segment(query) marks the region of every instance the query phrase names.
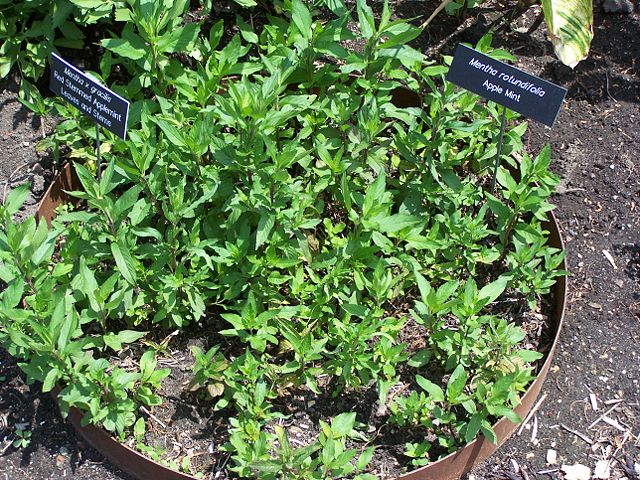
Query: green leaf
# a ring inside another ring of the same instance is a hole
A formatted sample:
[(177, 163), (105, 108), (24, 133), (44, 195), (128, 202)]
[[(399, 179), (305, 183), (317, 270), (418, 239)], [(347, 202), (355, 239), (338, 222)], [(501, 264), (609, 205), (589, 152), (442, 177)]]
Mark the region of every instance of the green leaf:
[[(155, 358), (155, 354), (154, 350), (147, 350), (142, 356), (139, 361), (140, 369), (143, 379), (143, 381), (147, 380), (151, 375), (156, 366), (157, 362)], [(197, 348), (196, 346), (191, 348)], [(138, 333), (137, 331), (133, 333)]]
[(188, 149), (186, 141), (185, 136), (180, 130), (177, 125), (163, 118), (151, 117), (152, 121), (158, 125), (161, 129), (169, 141), (173, 144), (185, 150), (189, 150)]
[[(50, 260), (55, 248), (59, 233), (59, 232), (54, 231), (49, 232), (47, 237), (40, 246), (36, 249), (31, 257), (31, 261), (35, 266), (40, 265), (44, 261)], [(46, 223), (41, 223), (38, 228), (42, 225), (42, 228), (46, 228)]]
[(143, 39), (132, 31), (129, 25), (123, 30), (123, 38), (104, 39), (100, 42), (103, 47), (113, 52), (122, 57), (134, 60), (141, 60), (147, 53), (147, 47)]
[(475, 45), (475, 49), (483, 53), (489, 54), (491, 50), (491, 45), (493, 38), (493, 32), (489, 32), (482, 37)]
[(15, 62), (15, 60), (13, 57), (11, 58), (3, 56), (4, 57), (0, 57), (0, 78), (3, 78), (7, 76), (11, 70), (12, 67)]
[(361, 318), (366, 318), (369, 313), (369, 309), (362, 305), (358, 304), (342, 304), (342, 308), (351, 315)]
[(219, 44), (220, 39), (221, 39), (224, 32), (224, 20), (219, 20), (213, 24), (209, 33), (209, 46), (212, 50), (216, 49)]
[[(134, 425), (134, 427), (133, 432), (136, 439), (138, 440), (142, 440), (146, 430), (145, 425), (144, 419), (141, 417), (140, 418), (139, 417)], [(189, 458), (186, 455), (185, 458)]]
[(329, 8), (336, 16), (341, 17), (347, 15), (348, 11), (343, 0), (323, 0), (323, 2), (327, 8)]
[(477, 299), (477, 288), (475, 280), (473, 278), (469, 278), (466, 283), (464, 289), (462, 298), (465, 306), (470, 307), (474, 307)]
[(491, 303), (497, 299), (505, 290), (507, 285), (511, 278), (506, 275), (502, 275), (496, 280), (484, 286), (478, 293), (478, 297), (480, 301), (487, 305)]
[(407, 362), (408, 365), (415, 368), (419, 368), (427, 365), (432, 356), (431, 351), (427, 349), (423, 349), (415, 353)]
[(503, 405), (495, 406), (494, 405), (493, 409), (493, 414), (499, 417), (505, 417), (513, 423), (516, 424), (520, 423), (522, 420), (515, 412), (515, 411), (508, 407)]
[(99, 187), (97, 182), (90, 172), (81, 164), (76, 162), (74, 165), (75, 170), (85, 192), (95, 197), (99, 196)]
[(397, 59), (407, 68), (411, 68), (418, 64), (422, 64), (425, 58), (424, 54), (415, 49), (406, 45), (401, 45), (389, 48), (386, 48), (379, 50), (378, 55), (384, 57)]
[(198, 36), (201, 27), (196, 23), (189, 23), (183, 27), (179, 27), (161, 37), (158, 42), (158, 49), (162, 52), (171, 53), (188, 51), (194, 44)]
[(372, 38), (376, 30), (374, 16), (373, 11), (369, 5), (368, 5), (366, 0), (357, 0), (357, 12), (359, 24), (364, 38), (368, 40)]
[(383, 43), (379, 48), (384, 49), (406, 44), (418, 37), (422, 33), (421, 29), (407, 23), (402, 23), (404, 24), (396, 25), (388, 30), (385, 30), (385, 35), (392, 33), (391, 30), (394, 30), (390, 38)]
[(259, 221), (256, 233), (256, 249), (260, 248), (269, 238), (270, 233), (274, 226), (275, 222), (275, 216), (266, 211), (262, 213)]
[(445, 396), (442, 388), (420, 375), (416, 375), (416, 381), (420, 387), (426, 391), (434, 402), (440, 402), (444, 401)]
[(483, 420), (481, 424), (480, 429), (483, 435), (493, 444), (497, 444), (497, 437), (492, 427), (487, 420)]
[(10, 309), (11, 308), (17, 307), (20, 303), (23, 297), (26, 284), (23, 279), (18, 277), (11, 280), (11, 281), (2, 293), (2, 305), (6, 308)]
[(424, 68), (422, 71), (424, 75), (431, 76), (437, 76), (444, 75), (448, 72), (449, 68), (447, 66), (441, 65), (432, 65), (434, 66), (429, 66)]
[(114, 203), (113, 215), (117, 220), (124, 212), (129, 213), (134, 205), (138, 200), (139, 195), (143, 188), (143, 187), (139, 185), (135, 185), (130, 188), (119, 196), (118, 200)]
[(358, 471), (364, 470), (371, 461), (376, 447), (371, 446), (366, 449), (358, 458), (356, 466), (357, 466)]
[(382, 171), (373, 183), (367, 187), (366, 193), (362, 210), (362, 215), (367, 218), (374, 208), (374, 206), (378, 205), (383, 197), (385, 191), (386, 179), (384, 171)]
[[(142, 10), (141, 8), (142, 18), (152, 14), (155, 17), (159, 16), (160, 18), (157, 24), (157, 31), (159, 32), (165, 29), (168, 25), (170, 29), (182, 23), (181, 16), (189, 5), (190, 0), (172, 0), (169, 2), (165, 0), (161, 2), (154, 0), (141, 0)], [(163, 11), (163, 4), (170, 8)]]
[(43, 382), (42, 391), (47, 392), (51, 391), (55, 386), (60, 378), (61, 378), (62, 374), (58, 368), (52, 367), (48, 372)]
[(113, 382), (117, 385), (126, 388), (131, 388), (136, 381), (140, 378), (140, 374), (136, 372), (129, 372), (122, 370), (115, 370), (112, 375)]
[(65, 20), (66, 20), (73, 10), (74, 6), (69, 3), (64, 3), (60, 2), (55, 4), (57, 8), (52, 9), (53, 14), (52, 23), (52, 27), (56, 28), (60, 27)]
[(549, 167), (551, 159), (551, 146), (547, 143), (542, 149), (539, 154), (535, 159), (533, 163), (534, 163), (534, 169), (537, 171), (544, 171)]
[[(132, 343), (144, 337), (148, 332), (140, 332), (129, 330), (122, 330), (117, 335), (118, 339), (122, 344)], [(151, 356), (153, 353), (151, 350)], [(150, 352), (145, 352), (148, 353)]]
[(414, 275), (420, 294), (421, 301), (428, 304), (428, 297), (431, 291), (432, 291), (431, 286), (421, 273), (414, 267)]
[(476, 412), (478, 413), (473, 414), (467, 425), (465, 433), (465, 442), (469, 443), (470, 442), (475, 439), (476, 436), (480, 429), (483, 418), (484, 420), (484, 415), (480, 412)]
[(103, 0), (69, 0), (71, 3), (75, 5), (84, 9), (95, 9), (105, 5), (106, 2)]
[(395, 233), (407, 228), (412, 227), (418, 224), (422, 221), (420, 218), (410, 215), (402, 214), (395, 214), (393, 215), (387, 216), (377, 220), (379, 230), (384, 233)]
[(548, 27), (549, 36), (553, 45), (557, 57), (566, 65), (573, 68), (582, 60), (587, 57), (593, 35), (593, 11), (592, 0), (542, 0), (543, 13)]
[(111, 250), (118, 269), (123, 276), (130, 284), (135, 285), (136, 273), (135, 271), (136, 265), (135, 259), (131, 255), (127, 248), (119, 242), (113, 242), (111, 245)]
[[(61, 352), (65, 349), (72, 338), (77, 329), (79, 324), (79, 320), (76, 311), (72, 309), (66, 315), (63, 310), (64, 319), (58, 334), (57, 342), (58, 348)], [(66, 302), (60, 302), (59, 305), (62, 305), (64, 309), (64, 307)]]
[(340, 192), (342, 196), (343, 200), (347, 213), (351, 211), (352, 206), (351, 195), (351, 190), (349, 186), (349, 180), (348, 176), (344, 173), (342, 173), (340, 186), (341, 186)]
[(21, 208), (29, 194), (30, 190), (30, 184), (26, 183), (13, 189), (6, 199), (5, 202), (5, 208), (6, 212), (10, 215), (14, 215)]
[(487, 192), (485, 192), (487, 203), (489, 207), (493, 213), (497, 218), (499, 226), (504, 228), (507, 222), (511, 218), (512, 212), (510, 208), (501, 202), (498, 198)]
[(467, 374), (464, 369), (463, 365), (459, 364), (452, 373), (447, 385), (446, 392), (448, 402), (455, 402), (461, 395), (466, 384), (467, 378)]
[(355, 412), (345, 412), (347, 413), (342, 413), (336, 416), (331, 423), (331, 429), (334, 434), (339, 437), (345, 436), (349, 434), (353, 429), (355, 424), (356, 414)]
[(92, 270), (87, 265), (86, 258), (81, 255), (78, 269), (78, 273), (74, 278), (71, 284), (72, 288), (84, 294), (89, 301), (92, 309), (96, 312), (100, 312), (103, 308), (102, 302), (104, 302), (104, 297), (100, 299), (98, 294), (99, 287)]
[(246, 42), (256, 44), (259, 42), (259, 38), (257, 34), (253, 30), (250, 25), (245, 22), (240, 15), (236, 15), (236, 25), (239, 30), (241, 35)]
[(543, 354), (539, 352), (530, 350), (518, 350), (516, 353), (517, 356), (521, 358), (524, 362), (531, 363), (543, 357)]
[(105, 345), (115, 351), (118, 352), (122, 349), (122, 344), (119, 339), (117, 335), (112, 332), (110, 332), (102, 337)]
[(310, 39), (312, 35), (311, 24), (312, 26), (312, 18), (309, 10), (302, 0), (292, 0), (291, 6), (292, 14), (292, 20), (303, 37), (307, 39)]
[(33, 112), (41, 115), (45, 113), (44, 101), (38, 89), (24, 78), (20, 82), (19, 101)]

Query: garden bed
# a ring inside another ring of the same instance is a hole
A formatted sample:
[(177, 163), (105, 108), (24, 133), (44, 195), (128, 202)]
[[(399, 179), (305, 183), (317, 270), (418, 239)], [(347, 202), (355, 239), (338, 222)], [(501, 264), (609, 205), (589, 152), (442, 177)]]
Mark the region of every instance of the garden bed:
[[(151, 427), (146, 433), (145, 441), (159, 448), (156, 458), (173, 471), (152, 462), (135, 451), (136, 441), (132, 438), (124, 442), (129, 448), (125, 447), (102, 430), (93, 426), (81, 427), (82, 413), (73, 411), (70, 420), (89, 444), (94, 445), (114, 463), (140, 478), (159, 475), (164, 478), (193, 478), (177, 472), (180, 464), (188, 457), (191, 471), (204, 471), (212, 478), (230, 478), (224, 468), (229, 460), (229, 454), (217, 452), (217, 446), (227, 442), (224, 411), (214, 412), (211, 402), (200, 397), (188, 388), (193, 382), (191, 357), (194, 347), (204, 352), (212, 345), (224, 345), (223, 350), (235, 349), (225, 338), (212, 338), (209, 332), (218, 328), (215, 324), (210, 324), (186, 338), (175, 333), (163, 338), (158, 336), (147, 338), (151, 343), (164, 345), (165, 356), (160, 360), (160, 366), (171, 368), (171, 373), (164, 382), (159, 393), (164, 402), (151, 413), (147, 410)], [(312, 429), (319, 419), (329, 423), (337, 411), (355, 411), (359, 419), (365, 419), (368, 432), (374, 434), (372, 443), (380, 445), (368, 469), (378, 478), (394, 478), (402, 476), (406, 470), (403, 450), (408, 439), (406, 433), (387, 424), (388, 408), (379, 404), (375, 389), (370, 388), (357, 393), (335, 397), (319, 382), (325, 394), (319, 396), (303, 389), (298, 393), (292, 391), (275, 403), (275, 409), (287, 417), (267, 427), (271, 432), (276, 425), (286, 429), (289, 441), (294, 448), (307, 447), (320, 432)], [(552, 353), (550, 341), (556, 344), (564, 308), (565, 284), (561, 281), (542, 310), (550, 316), (535, 314), (523, 321), (518, 313), (514, 318), (527, 334), (525, 342), (528, 348), (549, 353), (542, 368), (538, 370), (538, 378), (529, 389), (516, 412), (524, 418), (534, 404), (549, 369)], [(415, 471), (406, 478), (452, 479), (493, 451), (497, 447), (484, 439), (480, 444), (474, 442), (462, 451), (432, 465), (426, 471)], [(82, 187), (68, 166), (44, 198), (61, 194), (54, 203), (48, 202), (39, 209), (39, 216), (50, 220), (57, 204), (70, 200), (62, 191), (76, 190)], [(398, 337), (415, 352), (424, 349), (426, 334), (422, 325), (409, 321)], [(514, 430), (515, 425), (503, 418), (495, 429), (500, 444)], [(134, 360), (136, 353), (127, 349), (117, 358), (111, 357), (111, 363), (125, 368)], [(560, 247), (556, 220), (546, 227), (552, 232), (551, 243)], [(410, 375), (401, 375), (410, 383), (400, 385), (390, 394), (391, 398), (411, 387)], [(427, 433), (416, 429), (414, 441), (421, 442)]]

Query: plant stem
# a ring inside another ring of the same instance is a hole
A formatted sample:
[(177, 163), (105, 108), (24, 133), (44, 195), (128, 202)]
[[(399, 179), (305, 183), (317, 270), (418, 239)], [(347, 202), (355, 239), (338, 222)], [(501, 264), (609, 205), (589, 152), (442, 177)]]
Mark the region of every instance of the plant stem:
[(152, 202), (156, 210), (161, 217), (165, 215), (164, 214), (157, 198), (153, 193), (151, 190), (145, 175), (141, 172), (140, 178), (143, 184), (143, 187), (151, 199)]
[(453, 0), (443, 0), (426, 21), (421, 24), (419, 28), (424, 29), (428, 27), (428, 26), (439, 13)]
[(498, 260), (498, 264), (502, 263), (506, 257), (507, 253), (507, 247), (511, 242), (511, 238), (513, 234), (513, 231), (519, 217), (518, 211), (516, 211), (512, 217), (504, 233), (504, 239), (503, 243), (504, 245), (503, 250)]
[(16, 253), (12, 251), (13, 255), (13, 259), (16, 266), (20, 274), (25, 282), (29, 287), (34, 295), (37, 295), (38, 292), (36, 288), (30, 275), (27, 274), (22, 267), (22, 266)]
[(494, 165), (494, 169), (491, 187), (491, 193), (493, 194), (495, 190), (498, 170), (500, 163), (501, 156), (501, 152), (506, 120), (506, 107), (502, 106), (502, 113), (500, 123), (500, 129), (498, 143), (497, 151)]

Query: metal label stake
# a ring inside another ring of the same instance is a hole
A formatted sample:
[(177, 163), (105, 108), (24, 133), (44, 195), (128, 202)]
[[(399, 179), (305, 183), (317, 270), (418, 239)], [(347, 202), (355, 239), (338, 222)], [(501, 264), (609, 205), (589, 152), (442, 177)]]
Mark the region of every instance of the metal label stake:
[(68, 101), (84, 114), (93, 120), (95, 124), (96, 150), (96, 176), (99, 181), (101, 177), (100, 127), (104, 127), (108, 131), (125, 140), (128, 125), (129, 101), (122, 97), (112, 90), (102, 84), (92, 76), (82, 71), (53, 52), (50, 59), (51, 72), (50, 79), (50, 88), (52, 92)]
[(500, 123), (500, 127), (496, 158), (495, 159), (492, 182), (491, 187), (491, 193), (493, 194), (495, 190), (498, 170), (500, 163), (501, 155), (501, 151), (502, 147), (506, 121), (506, 112), (507, 108), (502, 105), (502, 111)]
[(101, 178), (101, 167), (100, 146), (100, 139), (99, 124), (95, 122), (96, 142), (96, 153), (97, 161), (96, 166), (97, 172), (97, 176), (98, 182)]

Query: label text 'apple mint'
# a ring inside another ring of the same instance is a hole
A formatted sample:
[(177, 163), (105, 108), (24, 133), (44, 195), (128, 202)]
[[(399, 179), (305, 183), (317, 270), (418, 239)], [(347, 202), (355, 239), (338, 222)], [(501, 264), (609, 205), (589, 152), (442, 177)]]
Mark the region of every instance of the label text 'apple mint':
[(52, 92), (63, 98), (100, 125), (122, 138), (126, 138), (127, 123), (129, 107), (128, 101), (100, 83), (92, 77), (75, 67), (55, 53), (52, 53), (51, 62), (50, 88)]
[(447, 75), (447, 80), (472, 92), (549, 126), (553, 125), (567, 91), (566, 89), (483, 54), (475, 50), (460, 44), (457, 48), (454, 57), (453, 62)]

